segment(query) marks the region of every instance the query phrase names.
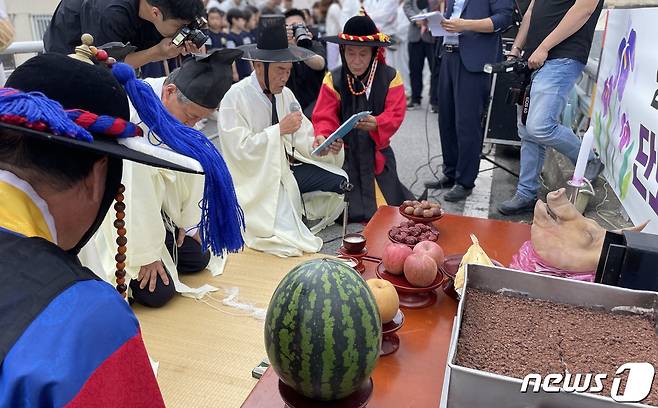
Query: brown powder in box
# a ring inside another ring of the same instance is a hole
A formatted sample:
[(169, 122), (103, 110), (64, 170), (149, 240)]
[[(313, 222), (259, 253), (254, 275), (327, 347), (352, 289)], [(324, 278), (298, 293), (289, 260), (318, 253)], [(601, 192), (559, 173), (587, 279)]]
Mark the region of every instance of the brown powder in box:
[[(550, 373), (607, 373), (604, 391), (599, 395), (610, 396), (611, 385), (617, 368), (626, 362), (648, 362), (658, 370), (658, 338), (653, 317), (601, 311), (540, 300), (515, 297), (468, 288), (466, 295), (466, 301), (457, 348), (456, 363), (462, 366), (521, 379), (530, 373), (538, 373), (544, 376)], [(650, 395), (642, 403), (649, 405), (658, 405), (658, 379), (654, 379)]]

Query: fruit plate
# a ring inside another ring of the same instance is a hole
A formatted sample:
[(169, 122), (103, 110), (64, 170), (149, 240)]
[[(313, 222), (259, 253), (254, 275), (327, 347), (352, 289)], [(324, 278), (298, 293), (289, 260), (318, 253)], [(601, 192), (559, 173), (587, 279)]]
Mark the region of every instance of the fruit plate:
[(403, 206), (399, 206), (399, 213), (404, 217), (408, 219), (417, 223), (427, 224), (438, 220), (442, 218), (445, 213), (446, 212), (442, 209), (441, 208), (441, 213), (439, 216), (429, 217), (420, 217), (406, 214), (404, 211)]
[(398, 336), (395, 332), (399, 330), (403, 326), (404, 320), (404, 316), (403, 312), (399, 309), (396, 315), (391, 322), (382, 325), (382, 343), (380, 352), (380, 356), (384, 356), (389, 355), (393, 353), (398, 350), (400, 344), (400, 340)]
[(405, 318), (403, 311), (399, 309), (393, 320), (389, 322), (382, 325), (382, 334), (385, 335), (392, 334), (397, 331), (403, 326)]
[[(387, 235), (390, 241), (396, 243), (405, 245), (413, 249), (416, 244), (408, 244), (404, 242), (395, 239), (393, 235), (392, 234), (392, 228), (388, 231)], [(431, 230), (434, 235), (436, 235), (436, 239), (434, 240), (425, 240), (423, 241), (437, 242), (440, 234), (438, 230), (434, 227), (430, 225)]]
[(435, 289), (442, 286), (445, 277), (443, 268), (439, 267), (436, 279), (428, 287), (415, 287), (408, 282), (403, 275), (396, 275), (388, 273), (384, 268), (383, 263), (379, 263), (376, 269), (376, 277), (389, 281), (396, 289), (399, 295), (400, 306), (413, 309), (425, 308), (434, 304), (437, 299)]
[(356, 257), (344, 255), (340, 255), (336, 257), (342, 261), (348, 266), (356, 270), (359, 274), (363, 274), (365, 271), (365, 265), (358, 259)]
[[(456, 254), (452, 255), (446, 257), (443, 267), (445, 278), (443, 283), (442, 288), (445, 294), (454, 299), (458, 301), (458, 296), (455, 290), (454, 285), (454, 279), (457, 272), (462, 259), (465, 254), (464, 253), (460, 254)], [(504, 267), (498, 260), (492, 259), (492, 263), (497, 267)]]

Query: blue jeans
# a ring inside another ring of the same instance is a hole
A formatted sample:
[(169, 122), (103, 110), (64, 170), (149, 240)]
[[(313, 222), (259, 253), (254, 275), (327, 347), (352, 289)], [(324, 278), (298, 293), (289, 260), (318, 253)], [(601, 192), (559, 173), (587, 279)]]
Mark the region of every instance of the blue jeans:
[[(521, 146), (520, 169), (519, 182), (517, 188), (517, 194), (528, 199), (535, 199), (540, 186), (539, 177), (544, 163), (546, 146), (551, 147), (563, 154), (575, 163), (577, 159), (581, 142), (571, 129), (561, 124), (559, 118), (566, 105), (568, 95), (578, 79), (584, 68), (584, 64), (578, 61), (566, 58), (547, 60), (542, 68), (535, 73), (533, 78), (530, 96), (530, 108), (525, 127), (521, 122), (521, 108), (518, 109), (518, 132), (522, 142)], [(590, 152), (590, 160), (594, 157)]]

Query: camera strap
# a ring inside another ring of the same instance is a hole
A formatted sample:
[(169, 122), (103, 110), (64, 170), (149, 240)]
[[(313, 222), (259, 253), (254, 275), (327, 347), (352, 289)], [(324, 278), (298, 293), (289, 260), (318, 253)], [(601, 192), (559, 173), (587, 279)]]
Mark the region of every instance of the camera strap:
[(524, 91), (521, 110), (522, 109), (521, 117), (521, 121), (524, 126), (526, 125), (527, 120), (529, 112), (530, 104), (530, 97), (532, 82), (532, 77), (529, 82), (527, 84)]

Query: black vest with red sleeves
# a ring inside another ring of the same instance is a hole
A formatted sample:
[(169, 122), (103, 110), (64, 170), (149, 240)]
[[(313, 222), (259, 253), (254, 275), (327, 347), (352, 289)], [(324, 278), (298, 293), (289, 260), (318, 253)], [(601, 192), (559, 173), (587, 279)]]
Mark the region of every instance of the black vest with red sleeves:
[(348, 87), (342, 66), (335, 69), (331, 72), (332, 76), (334, 90), (340, 95), (340, 123), (344, 122), (348, 119), (355, 113), (367, 110), (371, 111), (373, 116), (377, 116), (383, 112), (385, 108), (385, 103), (390, 85), (397, 73), (395, 69), (384, 64), (379, 63), (371, 87), (370, 97), (367, 99), (365, 94), (357, 96), (352, 94)]
[[(397, 174), (395, 157), (390, 145), (380, 151), (386, 157), (386, 162), (383, 172), (375, 176), (375, 158), (376, 144), (367, 132), (353, 128), (343, 139), (345, 144), (345, 161), (343, 168), (347, 173), (350, 181), (355, 187), (349, 194), (349, 218), (351, 222), (359, 222), (369, 220), (377, 209), (375, 179), (388, 205), (400, 205), (404, 200), (413, 198), (411, 192), (402, 185)], [(395, 69), (384, 64), (378, 64), (368, 99), (365, 94), (355, 96), (349, 89), (341, 66), (332, 71), (333, 88), (340, 96), (340, 110), (338, 116), (342, 124), (354, 114), (363, 111), (371, 111), (373, 116), (378, 116), (385, 111), (387, 95), (391, 85), (397, 74)], [(358, 89), (362, 89), (359, 83)]]

